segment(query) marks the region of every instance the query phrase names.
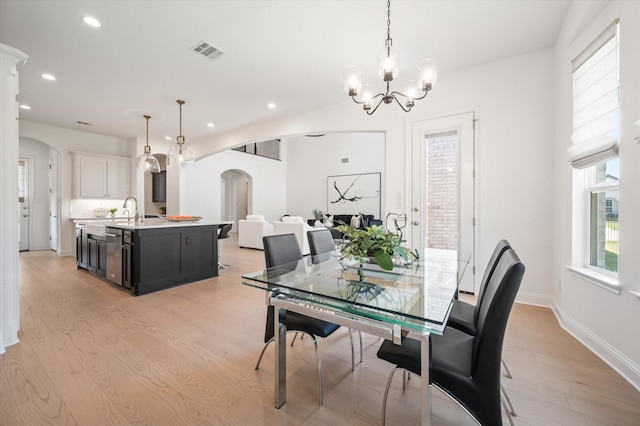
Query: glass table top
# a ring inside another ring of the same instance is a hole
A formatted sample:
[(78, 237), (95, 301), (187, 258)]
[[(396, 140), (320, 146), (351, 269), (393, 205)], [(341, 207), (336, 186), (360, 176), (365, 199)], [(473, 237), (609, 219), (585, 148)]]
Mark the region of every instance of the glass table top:
[(470, 258), (470, 254), (451, 250), (427, 249), (421, 259), (407, 265), (398, 265), (390, 271), (384, 270), (374, 263), (362, 263), (340, 258), (339, 253), (331, 254), (326, 261), (317, 263), (309, 256), (299, 261), (243, 275), (243, 284), (269, 291), (273, 297), (285, 297), (348, 314), (400, 325), (414, 330), (442, 333), (460, 279), (463, 275)]

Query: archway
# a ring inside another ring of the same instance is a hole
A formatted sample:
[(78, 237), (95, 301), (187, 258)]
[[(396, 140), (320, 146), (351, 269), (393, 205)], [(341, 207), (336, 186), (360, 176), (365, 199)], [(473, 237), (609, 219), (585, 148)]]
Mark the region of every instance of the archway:
[(252, 214), (252, 195), (253, 177), (244, 171), (237, 169), (229, 169), (220, 174), (221, 184), (220, 186), (221, 190), (221, 219), (235, 222), (232, 232), (237, 232), (236, 224), (238, 220), (245, 218), (247, 214)]

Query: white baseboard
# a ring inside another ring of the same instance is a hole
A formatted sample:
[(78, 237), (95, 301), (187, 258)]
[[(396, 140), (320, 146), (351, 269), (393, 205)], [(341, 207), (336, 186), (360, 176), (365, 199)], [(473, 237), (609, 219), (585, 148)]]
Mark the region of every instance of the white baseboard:
[(57, 253), (59, 254), (57, 255), (62, 256), (73, 256), (76, 254), (72, 251), (61, 251)]
[(525, 304), (537, 306), (551, 308), (554, 306), (552, 298), (546, 295), (539, 294), (535, 293), (523, 292), (518, 292), (516, 299), (516, 302)]
[(640, 392), (640, 366), (625, 356), (572, 318), (563, 314), (555, 305), (552, 309), (561, 327), (584, 345), (622, 376), (626, 380)]

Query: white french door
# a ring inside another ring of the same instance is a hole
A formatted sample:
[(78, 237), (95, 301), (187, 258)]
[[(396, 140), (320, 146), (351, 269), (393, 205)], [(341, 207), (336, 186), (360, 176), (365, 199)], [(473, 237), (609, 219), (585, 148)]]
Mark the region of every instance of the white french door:
[[(445, 117), (415, 122), (412, 126), (412, 172), (411, 227), (413, 248), (420, 250), (428, 248), (456, 249), (465, 252), (474, 253), (474, 112), (469, 112)], [(459, 287), (461, 291), (474, 292), (473, 254)]]
[(49, 184), (49, 223), (50, 245), (51, 250), (57, 251), (58, 247), (58, 153), (52, 150), (51, 149), (49, 161), (49, 174), (48, 178)]

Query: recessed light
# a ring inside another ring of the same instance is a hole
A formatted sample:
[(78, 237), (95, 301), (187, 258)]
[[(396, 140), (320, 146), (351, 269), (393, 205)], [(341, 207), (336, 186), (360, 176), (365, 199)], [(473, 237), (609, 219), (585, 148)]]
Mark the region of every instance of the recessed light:
[(269, 109), (274, 109), (276, 108), (276, 104), (274, 103), (270, 103), (267, 105)]
[(174, 139), (170, 136), (165, 136), (165, 139), (167, 140), (171, 140)]
[(19, 106), (21, 109), (30, 110), (31, 108), (31, 107), (27, 105), (22, 104)]
[(96, 19), (92, 17), (88, 16), (83, 16), (82, 19), (87, 25), (97, 28), (101, 27), (101, 23)]
[(47, 80), (53, 81), (57, 80), (56, 79), (53, 75), (44, 73), (46, 74), (42, 74), (41, 77)]
[(215, 127), (215, 124), (210, 122), (206, 124), (208, 125), (207, 126), (211, 128)]

